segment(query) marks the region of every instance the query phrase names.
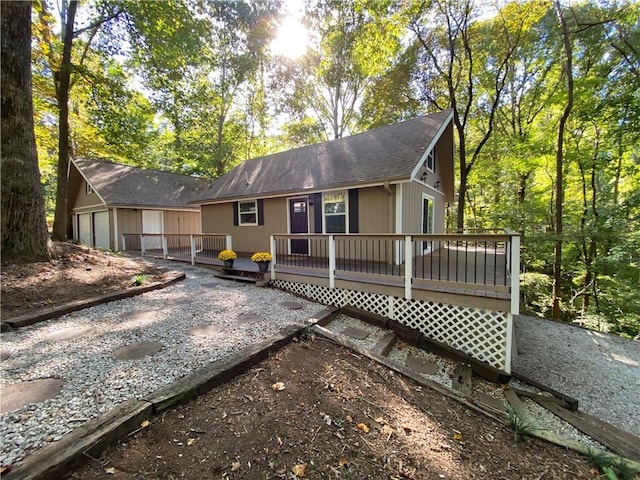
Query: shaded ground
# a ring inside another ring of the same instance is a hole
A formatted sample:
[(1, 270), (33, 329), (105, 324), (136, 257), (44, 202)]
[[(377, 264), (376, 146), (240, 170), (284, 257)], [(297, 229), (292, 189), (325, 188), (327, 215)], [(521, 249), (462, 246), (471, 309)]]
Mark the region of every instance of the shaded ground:
[(410, 381), (369, 360), (319, 338), (292, 343), (239, 377), (189, 403), (156, 417), (150, 425), (69, 475), (69, 479), (111, 478), (198, 479), (202, 478), (259, 479), (324, 478), (363, 479), (583, 479), (596, 477), (587, 459), (576, 453), (533, 439), (514, 443), (513, 434), (508, 428), (470, 410), (456, 402)]
[[(565, 479), (598, 478), (587, 459), (574, 452), (537, 440), (514, 443), (513, 433), (505, 427), (431, 390), (423, 388), (383, 367), (319, 337), (291, 344), (239, 377), (193, 401), (156, 417), (149, 425), (70, 474), (71, 479), (111, 478), (174, 479), (228, 478), (259, 479), (329, 478), (416, 479)], [(135, 274), (157, 275), (159, 270), (145, 262), (68, 244), (58, 245), (59, 257), (51, 263), (2, 267), (2, 316), (8, 318), (108, 292), (131, 287)], [(283, 390), (272, 387), (282, 381)]]
[(1, 271), (1, 305), (2, 319), (7, 320), (25, 314), (66, 304), (72, 301), (88, 298), (107, 293), (125, 290), (133, 286), (136, 275), (145, 275), (145, 281), (155, 281), (163, 274), (154, 265), (139, 259), (135, 259), (70, 243), (58, 242), (55, 245), (56, 258), (49, 262), (3, 265)]

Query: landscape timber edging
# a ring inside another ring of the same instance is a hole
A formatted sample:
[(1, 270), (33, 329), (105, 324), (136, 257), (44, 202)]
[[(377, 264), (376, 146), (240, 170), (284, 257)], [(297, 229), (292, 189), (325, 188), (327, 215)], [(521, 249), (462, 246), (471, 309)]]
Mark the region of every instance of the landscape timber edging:
[[(509, 423), (505, 412), (496, 410), (488, 405), (476, 402), (473, 398), (465, 396), (456, 390), (423, 377), (407, 368), (373, 352), (356, 345), (345, 336), (331, 331), (319, 325), (312, 326), (313, 332), (368, 358), (412, 380), (421, 385), (434, 390), (459, 403), (504, 425), (508, 428)], [(540, 428), (528, 433), (527, 435), (538, 438), (553, 444), (573, 450), (588, 457), (597, 455), (614, 465), (622, 462), (636, 473), (640, 473), (640, 462), (630, 458), (597, 448), (588, 446), (582, 443), (548, 430)]]
[(35, 314), (25, 314), (8, 320), (2, 321), (2, 332), (23, 327), (54, 318), (70, 313), (88, 308), (105, 303), (132, 297), (151, 291), (164, 288), (172, 284), (185, 278), (185, 273), (177, 271), (171, 271), (164, 274), (162, 280), (145, 286), (133, 287), (124, 291), (114, 292), (82, 300), (71, 302), (65, 305), (51, 308)]
[[(273, 351), (283, 347), (308, 328), (308, 324), (297, 324), (284, 328), (277, 334), (257, 344), (249, 346), (218, 362), (214, 362), (167, 386), (163, 387), (141, 399), (128, 400), (66, 435), (60, 440), (45, 447), (33, 455), (27, 456), (21, 464), (1, 477), (7, 480), (55, 480), (68, 473), (71, 468), (80, 464), (88, 457), (96, 457), (103, 450), (117, 441), (141, 429), (142, 422), (175, 405), (192, 399), (224, 383), (247, 370), (269, 355)], [(311, 317), (306, 321), (312, 324), (335, 312), (330, 309), (324, 309)]]

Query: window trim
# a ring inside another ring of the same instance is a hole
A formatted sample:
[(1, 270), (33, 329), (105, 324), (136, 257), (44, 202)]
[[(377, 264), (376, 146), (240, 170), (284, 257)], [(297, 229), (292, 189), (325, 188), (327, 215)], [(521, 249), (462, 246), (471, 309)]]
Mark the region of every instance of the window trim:
[[(345, 234), (349, 233), (349, 199), (348, 190), (335, 190), (337, 191), (322, 192), (321, 204), (320, 206), (322, 214), (322, 226), (324, 234)], [(345, 211), (341, 213), (337, 213), (327, 214), (325, 210), (325, 196), (329, 194), (341, 194), (343, 195), (345, 207)], [(344, 216), (345, 222), (345, 232), (333, 232), (331, 233), (327, 232), (327, 221), (326, 223), (327, 216)]]
[[(430, 149), (426, 156), (424, 165), (426, 170), (431, 173), (435, 173), (436, 171), (436, 152), (434, 148)], [(429, 165), (431, 159), (431, 168)]]
[[(251, 200), (247, 201), (238, 201), (238, 226), (257, 226), (259, 221), (258, 216), (258, 204), (257, 200)], [(251, 214), (251, 213), (255, 214), (255, 222), (244, 222), (242, 219), (242, 215)], [(253, 210), (243, 212), (241, 208), (241, 204), (253, 204)]]

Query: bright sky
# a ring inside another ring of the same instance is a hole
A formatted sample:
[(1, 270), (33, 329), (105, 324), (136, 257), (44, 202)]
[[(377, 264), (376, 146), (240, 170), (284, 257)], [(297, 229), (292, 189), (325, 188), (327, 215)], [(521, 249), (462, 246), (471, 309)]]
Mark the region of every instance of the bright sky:
[(295, 59), (305, 54), (308, 46), (308, 31), (300, 21), (293, 16), (289, 15), (279, 24), (277, 37), (273, 40), (270, 46), (271, 52), (275, 55), (281, 55), (291, 59)]

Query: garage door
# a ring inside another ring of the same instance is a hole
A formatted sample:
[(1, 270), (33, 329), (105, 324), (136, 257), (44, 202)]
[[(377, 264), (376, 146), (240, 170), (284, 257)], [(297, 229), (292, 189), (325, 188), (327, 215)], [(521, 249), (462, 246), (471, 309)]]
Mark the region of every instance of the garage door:
[(94, 246), (98, 248), (110, 249), (110, 241), (109, 218), (109, 212), (105, 211), (106, 212), (95, 212), (93, 215), (95, 242)]
[[(144, 234), (159, 234), (163, 233), (163, 212), (156, 210), (142, 210), (142, 225)], [(145, 245), (145, 249), (162, 249), (162, 238), (158, 236), (156, 237), (144, 237)]]
[(90, 214), (77, 214), (78, 224), (78, 239), (82, 244), (87, 245), (91, 245), (91, 218)]

